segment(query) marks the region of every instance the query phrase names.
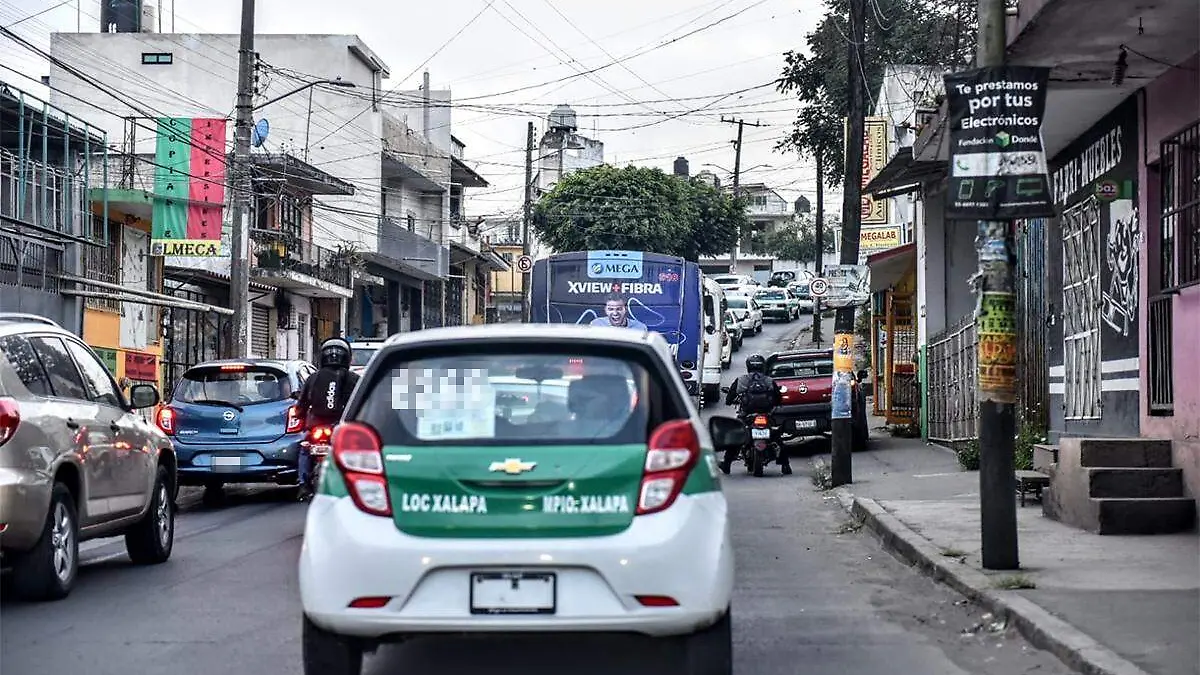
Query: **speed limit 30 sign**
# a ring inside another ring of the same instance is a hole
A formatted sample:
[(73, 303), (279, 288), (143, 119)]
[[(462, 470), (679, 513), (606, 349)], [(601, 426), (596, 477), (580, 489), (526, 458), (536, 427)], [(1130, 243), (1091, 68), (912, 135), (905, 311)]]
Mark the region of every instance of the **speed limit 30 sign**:
[(823, 278), (816, 278), (811, 281), (809, 290), (812, 297), (823, 297), (827, 294), (829, 286), (828, 281)]

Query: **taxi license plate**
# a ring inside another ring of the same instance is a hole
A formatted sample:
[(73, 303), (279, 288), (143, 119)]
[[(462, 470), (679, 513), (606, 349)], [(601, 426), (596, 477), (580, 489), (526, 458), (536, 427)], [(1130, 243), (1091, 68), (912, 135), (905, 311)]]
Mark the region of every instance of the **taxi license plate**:
[(771, 435), (771, 429), (752, 429), (752, 433), (751, 435), (753, 439), (769, 439)]
[(556, 610), (556, 575), (552, 573), (505, 572), (501, 573), (471, 573), (470, 578), (470, 608), (472, 614), (554, 614)]
[(794, 422), (794, 427), (798, 429), (805, 429), (816, 428), (816, 420), (799, 420)]

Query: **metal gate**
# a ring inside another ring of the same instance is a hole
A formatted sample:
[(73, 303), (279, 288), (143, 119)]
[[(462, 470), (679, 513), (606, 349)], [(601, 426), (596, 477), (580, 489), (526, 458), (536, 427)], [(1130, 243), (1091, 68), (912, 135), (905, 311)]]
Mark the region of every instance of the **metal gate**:
[(1019, 356), (1018, 361), (1018, 379), (1020, 412), (1024, 421), (1042, 429), (1048, 426), (1049, 380), (1047, 349), (1048, 315), (1046, 297), (1046, 219), (1018, 221), (1016, 233), (1018, 269), (1022, 271), (1017, 281), (1016, 314)]
[(270, 308), (253, 304), (251, 315), (251, 354), (259, 358), (270, 358), (274, 355), (269, 353), (270, 349)]
[(920, 396), (917, 378), (917, 334), (914, 310), (914, 296), (910, 294), (899, 294), (888, 292), (887, 297), (887, 341), (885, 359), (887, 378), (887, 424), (911, 424), (916, 420), (920, 405)]
[(978, 407), (976, 387), (977, 365), (977, 350), (974, 314), (969, 312), (949, 328), (930, 338), (927, 351), (929, 388), (928, 399), (929, 403), (928, 422), (930, 440), (945, 442), (967, 441), (978, 437)]
[(1100, 204), (1096, 197), (1092, 196), (1063, 212), (1062, 220), (1063, 238), (1064, 419), (1096, 419), (1100, 417), (1102, 388), (1100, 317), (1100, 239), (1099, 234)]
[[(459, 278), (451, 278), (445, 281), (445, 326), (459, 326), (463, 324), (464, 279)], [(462, 268), (452, 268), (451, 273), (462, 275)]]
[[(220, 358), (228, 338), (225, 331), (228, 320), (219, 315), (188, 309), (169, 307), (163, 309), (164, 327), (163, 333), (164, 349), (162, 366), (163, 372), (164, 400), (170, 397), (176, 384), (189, 368), (199, 363)], [(175, 291), (177, 296), (194, 295), (199, 299), (205, 299), (204, 294)]]

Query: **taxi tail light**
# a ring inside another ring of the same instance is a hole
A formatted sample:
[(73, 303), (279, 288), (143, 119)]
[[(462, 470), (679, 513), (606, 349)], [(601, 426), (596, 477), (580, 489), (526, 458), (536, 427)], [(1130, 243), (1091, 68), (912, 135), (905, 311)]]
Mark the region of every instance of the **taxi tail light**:
[(169, 436), (175, 435), (176, 427), (177, 413), (173, 408), (164, 406), (160, 408), (156, 416), (155, 421), (159, 429)]
[(351, 422), (340, 424), (334, 428), (332, 436), (332, 448), (334, 460), (344, 476), (349, 493), (357, 508), (366, 513), (379, 516), (392, 516), (392, 511), (384, 468), (381, 439), (373, 428), (361, 423)]
[(363, 609), (377, 609), (385, 607), (391, 601), (392, 597), (382, 596), (369, 596), (367, 597), (360, 597), (353, 600), (349, 605), (350, 608)]
[(662, 511), (670, 507), (678, 497), (690, 472), (700, 458), (699, 438), (690, 420), (676, 420), (665, 423), (657, 428), (651, 436), (645, 462), (636, 515), (646, 515)]
[(648, 595), (638, 595), (634, 597), (640, 604), (646, 607), (675, 607), (680, 606), (675, 599), (668, 596)]
[(305, 426), (305, 419), (301, 412), (299, 405), (292, 405), (287, 409), (286, 424), (286, 433), (296, 433), (302, 431)]
[(21, 421), (20, 407), (16, 399), (9, 397), (0, 397), (0, 445), (7, 443), (16, 433)]

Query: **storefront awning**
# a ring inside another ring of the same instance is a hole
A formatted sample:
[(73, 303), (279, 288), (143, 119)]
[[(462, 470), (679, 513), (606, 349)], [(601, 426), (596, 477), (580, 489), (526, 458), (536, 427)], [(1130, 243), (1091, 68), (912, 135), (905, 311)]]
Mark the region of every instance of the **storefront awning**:
[(872, 294), (892, 287), (908, 273), (915, 272), (916, 262), (916, 252), (915, 243), (910, 243), (868, 256), (866, 263), (870, 269), (871, 287)]
[(922, 161), (914, 159), (912, 147), (902, 147), (864, 188), (864, 193), (878, 199), (898, 196), (919, 190), (923, 183), (941, 178), (947, 174), (947, 163), (942, 161)]

